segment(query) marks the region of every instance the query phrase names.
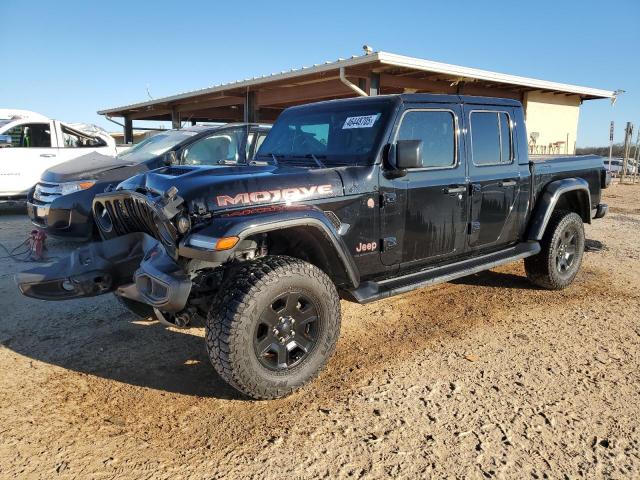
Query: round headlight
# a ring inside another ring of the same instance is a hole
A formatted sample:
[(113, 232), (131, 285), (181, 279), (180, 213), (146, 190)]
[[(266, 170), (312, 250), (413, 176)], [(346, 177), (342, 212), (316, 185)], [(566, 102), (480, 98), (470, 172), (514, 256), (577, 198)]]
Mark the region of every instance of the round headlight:
[(189, 231), (191, 227), (191, 222), (188, 216), (180, 216), (177, 221), (176, 223), (178, 232), (183, 235)]

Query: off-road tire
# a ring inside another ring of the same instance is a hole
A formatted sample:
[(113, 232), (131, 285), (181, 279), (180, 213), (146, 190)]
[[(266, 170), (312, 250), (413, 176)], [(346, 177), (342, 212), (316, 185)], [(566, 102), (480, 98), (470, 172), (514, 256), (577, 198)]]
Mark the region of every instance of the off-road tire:
[(153, 308), (149, 305), (139, 302), (117, 295), (115, 295), (119, 302), (132, 313), (137, 317), (143, 319), (156, 319), (155, 314)]
[[(340, 329), (341, 315), (339, 296), (330, 278), (318, 268), (301, 260), (285, 256), (268, 256), (263, 258), (241, 264), (224, 284), (213, 301), (205, 324), (207, 352), (216, 371), (230, 385), (246, 395), (255, 399), (272, 399), (288, 395), (316, 377), (334, 352)], [(315, 344), (295, 366), (281, 370), (273, 370), (264, 366), (254, 347), (254, 336), (266, 308), (271, 307), (275, 298), (300, 292), (310, 299), (317, 312), (317, 327)]]
[[(573, 212), (559, 210), (553, 212), (541, 241), (541, 252), (524, 260), (525, 269), (528, 279), (534, 284), (543, 288), (555, 290), (564, 289), (572, 283), (579, 270), (584, 253), (585, 239), (583, 220), (579, 215)], [(557, 263), (557, 256), (561, 247), (562, 236), (568, 231), (572, 232), (576, 235), (575, 256), (570, 266), (564, 273), (559, 270)]]

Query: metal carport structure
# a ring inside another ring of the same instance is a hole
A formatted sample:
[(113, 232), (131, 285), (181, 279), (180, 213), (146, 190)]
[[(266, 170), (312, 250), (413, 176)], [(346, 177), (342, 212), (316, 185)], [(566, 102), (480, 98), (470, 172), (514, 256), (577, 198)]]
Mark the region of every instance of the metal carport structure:
[(132, 141), (133, 121), (138, 120), (172, 121), (173, 128), (179, 128), (183, 122), (233, 122), (238, 121), (273, 122), (285, 107), (323, 100), (365, 95), (373, 95), (411, 92), (448, 93), (511, 98), (521, 100), (527, 113), (530, 101), (541, 105), (544, 112), (547, 105), (576, 109), (574, 114), (566, 115), (555, 107), (550, 112), (561, 112), (565, 122), (576, 123), (567, 127), (567, 149), (569, 140), (569, 131), (577, 130), (577, 108), (584, 100), (614, 98), (614, 91), (572, 85), (442, 63), (380, 51), (326, 63), (223, 84), (148, 101), (98, 111), (102, 116), (124, 118), (126, 144)]

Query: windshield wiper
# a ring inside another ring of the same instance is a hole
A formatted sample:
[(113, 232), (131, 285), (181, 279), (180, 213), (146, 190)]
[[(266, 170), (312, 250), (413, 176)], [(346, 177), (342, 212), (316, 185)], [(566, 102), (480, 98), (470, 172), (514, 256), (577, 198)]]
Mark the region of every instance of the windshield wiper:
[[(312, 158), (320, 168), (326, 168), (325, 164), (319, 160), (319, 158), (315, 155), (311, 153), (306, 155), (305, 154), (304, 158)], [(326, 155), (325, 157), (322, 158), (326, 158)]]
[[(277, 167), (279, 164), (277, 157), (278, 156), (272, 152), (270, 153), (263, 153), (259, 155), (261, 157), (270, 156), (273, 160), (274, 163)], [(282, 158), (285, 155), (277, 155), (279, 156)], [(248, 163), (251, 165), (253, 161)]]

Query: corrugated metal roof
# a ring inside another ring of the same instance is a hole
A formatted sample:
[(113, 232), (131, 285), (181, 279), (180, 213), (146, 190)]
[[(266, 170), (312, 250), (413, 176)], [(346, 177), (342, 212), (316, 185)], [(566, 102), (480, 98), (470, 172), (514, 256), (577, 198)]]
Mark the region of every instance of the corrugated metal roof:
[(615, 96), (614, 91), (586, 87), (506, 74), (399, 55), (387, 52), (382, 51), (358, 56), (353, 56), (347, 59), (341, 58), (335, 61), (328, 61), (322, 64), (316, 64), (286, 71), (219, 84), (204, 88), (181, 93), (148, 101), (100, 110), (98, 114), (107, 115), (125, 110), (138, 109), (213, 93), (218, 93), (231, 89), (254, 87), (266, 83), (290, 79), (306, 75), (336, 70), (342, 67), (349, 67), (378, 62), (385, 65), (441, 74), (459, 78), (478, 80), (536, 89), (547, 90), (579, 95), (592, 98), (611, 98)]

